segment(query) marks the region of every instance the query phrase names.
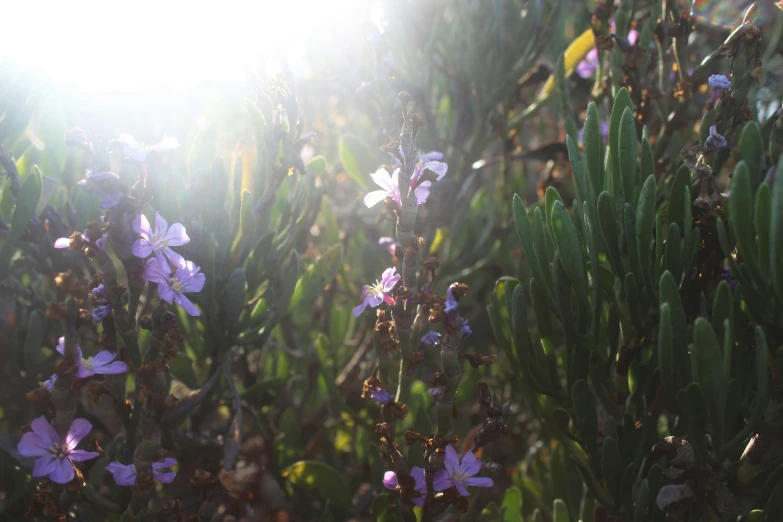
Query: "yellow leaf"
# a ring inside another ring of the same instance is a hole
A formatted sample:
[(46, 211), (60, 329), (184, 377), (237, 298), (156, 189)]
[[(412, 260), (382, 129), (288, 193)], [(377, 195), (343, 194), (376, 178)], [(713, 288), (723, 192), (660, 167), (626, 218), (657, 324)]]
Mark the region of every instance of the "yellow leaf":
[[(595, 37), (592, 28), (588, 28), (569, 45), (564, 54), (564, 65), (566, 77), (569, 77), (574, 71), (576, 67), (587, 55), (595, 46)], [(541, 101), (549, 96), (555, 87), (556, 81), (555, 72), (547, 80), (537, 99)]]

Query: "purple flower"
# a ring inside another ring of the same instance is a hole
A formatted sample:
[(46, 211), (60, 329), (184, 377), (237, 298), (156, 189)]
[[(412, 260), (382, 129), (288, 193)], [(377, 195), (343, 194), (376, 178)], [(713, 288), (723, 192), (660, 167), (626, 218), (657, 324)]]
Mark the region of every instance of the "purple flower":
[(380, 281), (376, 281), (375, 285), (365, 285), (363, 288), (363, 302), (353, 309), (353, 314), (357, 317), (369, 306), (374, 308), (380, 305), (384, 301), (393, 306), (394, 301), (389, 294), (401, 278), (401, 275), (395, 273), (397, 269), (393, 267), (385, 270)]
[[(70, 248), (71, 241), (70, 237), (64, 237), (56, 240), (53, 247), (59, 249)], [(99, 239), (95, 240), (95, 245), (99, 250), (104, 251), (104, 246), (105, 238), (108, 237), (108, 231), (105, 231)], [(81, 235), (83, 240), (88, 241), (92, 240), (88, 233), (88, 229), (85, 229)], [(105, 224), (104, 216), (100, 216), (100, 219), (103, 224)]]
[(123, 134), (112, 142), (123, 145), (123, 152), (124, 156), (139, 162), (144, 162), (148, 154), (155, 152), (160, 152), (177, 148), (181, 145), (175, 138), (169, 137), (165, 137), (157, 144), (150, 146), (143, 146), (131, 136), (127, 134)]
[(705, 141), (704, 150), (708, 152), (717, 150), (723, 148), (727, 146), (727, 142), (724, 136), (717, 133), (716, 125), (711, 125), (709, 131), (710, 129), (710, 134)]
[(367, 194), (364, 199), (365, 204), (369, 209), (388, 197), (392, 198), (401, 208), (401, 199), (399, 185), (399, 168), (395, 169), (391, 176), (386, 169), (382, 168), (370, 175), (373, 180), (382, 190), (373, 191)]
[[(136, 471), (134, 465), (124, 465), (117, 462), (111, 462), (105, 469), (113, 474), (116, 483), (121, 486), (134, 486), (136, 481)], [(167, 458), (161, 462), (152, 463), (153, 477), (161, 483), (168, 484), (172, 482), (177, 475), (174, 471), (163, 473), (157, 470), (174, 467), (177, 463), (175, 458)]]
[(427, 345), (432, 345), (438, 342), (440, 338), (440, 334), (436, 332), (429, 332), (420, 339), (420, 343)]
[(387, 247), (388, 250), (391, 255), (395, 255), (396, 246), (400, 245), (400, 243), (395, 241), (392, 237), (381, 237), (378, 241), (378, 245)]
[(102, 282), (99, 285), (91, 290), (91, 294), (94, 296), (99, 297), (106, 297), (105, 288)]
[(180, 223), (176, 223), (169, 227), (166, 221), (156, 212), (155, 229), (153, 233), (147, 218), (140, 212), (133, 221), (133, 228), (142, 237), (136, 240), (133, 246), (133, 255), (144, 259), (154, 252), (160, 263), (165, 264), (164, 256), (178, 268), (184, 268), (185, 260), (181, 255), (173, 251), (169, 246), (182, 246), (190, 241), (184, 226)]
[(93, 320), (97, 323), (101, 323), (111, 312), (112, 304), (106, 304), (108, 305), (98, 306), (94, 308), (91, 314)]
[(162, 262), (156, 257), (152, 257), (147, 262), (142, 277), (146, 280), (158, 283), (158, 293), (161, 299), (170, 304), (173, 302), (181, 307), (191, 316), (200, 316), (200, 312), (195, 306), (183, 293), (188, 292), (199, 292), (203, 289), (206, 279), (204, 274), (200, 272), (200, 267), (189, 261), (184, 261), (183, 267), (176, 267), (176, 272), (172, 275), (171, 268), (167, 262)]
[(463, 456), (461, 464), (458, 454), (455, 449), (450, 445), (446, 447), (445, 468), (437, 471), (433, 480), (433, 488), (437, 491), (443, 491), (451, 487), (455, 487), (462, 496), (470, 496), (465, 486), (484, 487), (491, 487), (495, 484), (492, 479), (487, 477), (473, 477), (481, 470), (481, 461), (477, 458), (473, 452), (468, 452)]
[(436, 401), (441, 401), (446, 397), (447, 388), (442, 385), (437, 385), (439, 386), (432, 387), (428, 389), (428, 394)]
[[(426, 498), (427, 488), (426, 482), (424, 474), (424, 469), (415, 465), (410, 472), (411, 477), (413, 477), (415, 482), (415, 490), (421, 494), (417, 497), (408, 497), (416, 506), (423, 506)], [(399, 488), (395, 471), (388, 471), (384, 475), (383, 484), (387, 489), (396, 490)]]
[[(127, 372), (127, 367), (125, 363), (121, 361), (114, 361), (117, 355), (107, 350), (101, 351), (93, 357), (84, 358), (80, 347), (77, 344), (77, 357), (81, 361), (77, 363), (77, 378), (84, 379), (94, 375), (119, 374)], [(60, 337), (56, 350), (61, 354), (65, 354), (64, 337)], [(53, 385), (56, 378), (51, 379)]]
[(463, 341), (464, 339), (472, 334), (472, 330), (470, 328), (468, 324), (468, 320), (466, 319), (465, 319), (462, 324), (461, 333)]
[(371, 394), (371, 398), (375, 400), (378, 403), (383, 405), (391, 403), (395, 399), (394, 395), (383, 389), (375, 389)]
[(85, 178), (77, 183), (78, 186), (87, 189), (94, 195), (101, 199), (101, 207), (105, 209), (113, 208), (127, 192), (127, 188), (119, 182), (119, 176), (115, 173), (107, 171), (97, 173), (87, 169)]
[(445, 311), (448, 315), (456, 311), (458, 306), (457, 300), (453, 296), (452, 286), (449, 286), (446, 293), (445, 307)]
[[(584, 58), (577, 66), (576, 71), (579, 76), (586, 79), (591, 77), (597, 71), (599, 63), (599, 57), (597, 48), (593, 47)], [(627, 39), (632, 46), (636, 43), (640, 34), (638, 30), (632, 29), (628, 32)], [(613, 33), (615, 29), (614, 19), (610, 23), (610, 29)]]
[(57, 374), (55, 372), (50, 378), (50, 379), (41, 383), (47, 390), (51, 392), (55, 382), (56, 382), (57, 378)]
[(415, 167), (411, 179), (410, 190), (414, 191), (417, 200), (417, 204), (421, 205), (426, 202), (429, 194), (429, 188), (432, 183), (428, 180), (419, 183), (420, 176), (427, 170), (434, 172), (437, 176), (436, 181), (439, 181), (448, 172), (448, 164), (438, 161), (429, 161), (425, 162), (421, 157)]
[(23, 456), (37, 457), (33, 471), (32, 476), (37, 478), (47, 476), (54, 482), (64, 485), (74, 479), (75, 473), (72, 462), (80, 462), (99, 457), (100, 453), (74, 449), (79, 443), (90, 431), (93, 426), (84, 419), (74, 419), (64, 439), (60, 437), (43, 415), (31, 422), (32, 431), (23, 435), (18, 445), (18, 452)]
[(731, 272), (730, 266), (725, 266), (721, 274), (721, 279), (727, 281), (732, 292), (733, 293), (736, 288), (738, 281), (734, 277)]
[(722, 91), (730, 89), (733, 83), (724, 75), (718, 74), (709, 77), (708, 82), (710, 86), (713, 90), (717, 90)]

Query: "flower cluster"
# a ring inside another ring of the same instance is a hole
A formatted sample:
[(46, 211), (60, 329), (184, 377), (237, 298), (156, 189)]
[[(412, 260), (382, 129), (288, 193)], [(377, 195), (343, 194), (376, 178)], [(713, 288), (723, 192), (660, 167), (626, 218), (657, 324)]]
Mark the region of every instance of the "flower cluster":
[[(425, 172), (433, 172), (436, 181), (442, 179), (448, 171), (448, 165), (432, 158), (442, 159), (442, 154), (434, 151), (425, 155), (420, 156), (413, 171), (406, 196), (410, 196), (411, 192), (415, 195), (418, 206), (427, 201), (432, 183), (431, 179), (425, 179)], [(402, 208), (402, 193), (399, 184), (400, 167), (396, 167), (391, 175), (384, 167), (371, 174), (372, 179), (381, 189), (367, 194), (364, 199), (365, 205), (369, 208), (390, 197), (396, 204), (398, 208)]]

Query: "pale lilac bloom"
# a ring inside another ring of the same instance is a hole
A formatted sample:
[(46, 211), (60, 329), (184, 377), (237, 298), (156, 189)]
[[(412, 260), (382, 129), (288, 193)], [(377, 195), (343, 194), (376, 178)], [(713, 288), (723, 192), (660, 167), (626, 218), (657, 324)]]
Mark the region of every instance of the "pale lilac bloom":
[(461, 496), (470, 496), (465, 486), (482, 487), (491, 487), (495, 484), (492, 479), (488, 477), (474, 477), (481, 469), (481, 461), (477, 458), (473, 452), (468, 452), (463, 456), (461, 464), (458, 454), (455, 449), (450, 445), (446, 447), (445, 468), (437, 471), (433, 480), (433, 488), (437, 491), (443, 491), (452, 487), (456, 488)]
[(70, 247), (70, 237), (64, 237), (56, 240), (54, 244), (54, 248), (61, 249)]
[[(421, 494), (417, 497), (409, 498), (416, 506), (423, 506), (426, 498), (427, 488), (423, 467), (414, 466), (410, 472), (411, 477), (414, 478), (415, 484), (415, 490)], [(383, 484), (387, 489), (396, 490), (399, 488), (395, 471), (388, 471), (384, 475)]]
[[(108, 350), (104, 350), (92, 357), (84, 358), (80, 347), (77, 344), (77, 357), (79, 361), (77, 364), (77, 378), (84, 379), (94, 375), (120, 374), (127, 372), (127, 367), (125, 363), (121, 361), (115, 361), (116, 355)], [(64, 342), (64, 337), (60, 337), (58, 341), (58, 345), (56, 349), (60, 354), (64, 354), (65, 349)]]
[(124, 156), (139, 162), (144, 162), (148, 154), (154, 152), (160, 152), (174, 149), (180, 147), (180, 143), (174, 137), (165, 137), (157, 144), (150, 146), (144, 146), (138, 142), (131, 136), (127, 134), (124, 134), (112, 141), (123, 145), (123, 150)]
[(400, 243), (395, 241), (392, 237), (380, 237), (377, 243), (381, 246), (385, 246), (391, 255), (395, 255), (396, 246), (400, 246)]
[(94, 308), (91, 314), (93, 320), (97, 323), (101, 323), (111, 312), (112, 306), (111, 304), (106, 304), (108, 305), (98, 306)]
[(401, 208), (401, 200), (399, 184), (399, 168), (395, 169), (391, 176), (386, 169), (382, 168), (371, 174), (373, 180), (382, 190), (373, 191), (367, 194), (364, 199), (365, 205), (369, 208), (384, 200), (388, 197), (393, 199)]
[(717, 74), (709, 77), (708, 82), (710, 86), (715, 90), (716, 89), (722, 91), (730, 89), (733, 83), (724, 75)]
[[(584, 58), (577, 66), (576, 71), (579, 76), (586, 79), (589, 78), (597, 71), (599, 63), (599, 57), (597, 48), (593, 47)], [(636, 29), (631, 29), (628, 34), (627, 39), (630, 44), (634, 45), (638, 39), (639, 33)], [(612, 33), (614, 30), (614, 21), (612, 21), (610, 26)]]
[(440, 334), (437, 332), (429, 332), (420, 339), (420, 343), (427, 345), (432, 345), (438, 342), (440, 338)]
[(717, 131), (716, 124), (709, 127), (710, 134), (705, 141), (704, 150), (708, 152), (717, 150), (723, 148), (727, 146), (727, 141), (724, 136), (720, 135)]
[(99, 285), (91, 290), (91, 294), (97, 297), (106, 297), (105, 288), (102, 282)]
[(100, 456), (99, 453), (75, 449), (79, 442), (90, 432), (92, 425), (85, 419), (74, 419), (65, 438), (61, 438), (43, 415), (31, 422), (32, 432), (24, 434), (20, 439), (17, 449), (22, 456), (37, 457), (32, 474), (36, 478), (47, 476), (54, 482), (64, 485), (74, 479), (75, 473), (72, 462), (79, 462), (89, 460)]
[(93, 194), (101, 199), (101, 207), (106, 209), (113, 208), (127, 192), (127, 188), (119, 183), (119, 176), (115, 173), (109, 171), (99, 172), (94, 172), (88, 169), (86, 172), (85, 179), (78, 181), (77, 186), (87, 189)]
[(147, 262), (142, 275), (144, 279), (158, 284), (158, 295), (169, 304), (174, 303), (181, 307), (191, 316), (200, 316), (200, 312), (190, 300), (183, 293), (199, 292), (203, 289), (206, 279), (204, 274), (200, 272), (200, 267), (189, 261), (184, 261), (183, 266), (177, 267), (173, 276), (168, 262), (161, 261), (156, 257), (152, 257)]
[(169, 246), (182, 246), (190, 241), (185, 228), (182, 224), (176, 223), (169, 227), (167, 222), (162, 218), (158, 212), (155, 219), (155, 229), (153, 233), (149, 222), (144, 214), (139, 213), (133, 221), (133, 228), (142, 237), (136, 240), (132, 250), (134, 255), (141, 258), (145, 258), (154, 253), (161, 263), (165, 263), (164, 257), (178, 268), (184, 268), (185, 260), (181, 255), (172, 250)]
[(371, 398), (375, 400), (378, 403), (383, 405), (391, 403), (395, 397), (390, 393), (384, 389), (375, 389), (371, 394)]
[(372, 285), (365, 285), (362, 292), (364, 301), (353, 309), (353, 314), (357, 317), (369, 306), (373, 308), (377, 307), (384, 301), (393, 306), (394, 301), (389, 294), (394, 288), (402, 276), (395, 273), (397, 269), (393, 267), (387, 269), (383, 272), (381, 280)]
[(448, 166), (445, 162), (435, 161), (425, 161), (420, 157), (414, 169), (411, 179), (410, 190), (414, 191), (417, 200), (417, 204), (421, 205), (426, 202), (429, 194), (429, 188), (432, 184), (429, 180), (419, 183), (419, 179), (423, 173), (427, 170), (434, 172), (437, 176), (437, 182), (448, 172)]
[[(113, 474), (116, 484), (123, 486), (134, 486), (136, 482), (136, 470), (134, 465), (124, 465), (117, 462), (113, 462), (104, 468)], [(161, 462), (154, 462), (152, 465), (153, 478), (164, 484), (168, 484), (172, 482), (176, 476), (176, 472), (172, 471), (163, 473), (157, 470), (174, 467), (178, 462), (173, 458), (167, 458)]]

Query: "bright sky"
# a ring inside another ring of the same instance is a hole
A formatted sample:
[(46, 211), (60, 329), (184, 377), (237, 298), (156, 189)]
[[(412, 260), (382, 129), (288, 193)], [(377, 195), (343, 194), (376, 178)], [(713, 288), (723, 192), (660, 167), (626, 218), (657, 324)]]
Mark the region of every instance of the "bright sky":
[(369, 0), (207, 0), (186, 2), (181, 0), (4, 0), (2, 10), (3, 26), (0, 32), (0, 60), (7, 59), (33, 66), (66, 88), (88, 91), (111, 91), (120, 86), (124, 89), (136, 87), (183, 87), (196, 84), (220, 83), (232, 78), (243, 79), (246, 64), (258, 65), (262, 59), (273, 60), (283, 52), (295, 68), (302, 55), (306, 39), (329, 45), (336, 42), (331, 41), (366, 16), (373, 2)]

